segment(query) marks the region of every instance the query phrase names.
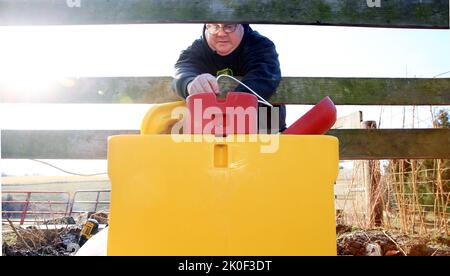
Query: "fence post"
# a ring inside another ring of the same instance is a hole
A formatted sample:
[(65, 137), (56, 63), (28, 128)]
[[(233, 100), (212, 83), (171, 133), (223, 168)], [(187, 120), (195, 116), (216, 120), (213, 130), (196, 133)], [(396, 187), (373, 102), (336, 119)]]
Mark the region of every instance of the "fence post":
[[(379, 160), (369, 160), (368, 163), (369, 198), (368, 203), (368, 210), (369, 226), (381, 226), (383, 219), (383, 209), (381, 197), (382, 197), (381, 181), (380, 162)], [(362, 121), (362, 128), (367, 129), (376, 129), (377, 127), (375, 121)]]

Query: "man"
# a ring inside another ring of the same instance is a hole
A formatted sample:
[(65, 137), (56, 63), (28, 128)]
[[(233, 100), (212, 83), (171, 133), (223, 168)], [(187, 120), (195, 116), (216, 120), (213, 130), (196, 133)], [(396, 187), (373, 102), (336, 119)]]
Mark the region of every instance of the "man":
[[(251, 29), (248, 24), (223, 24), (209, 23), (204, 25), (202, 37), (194, 41), (192, 45), (182, 52), (175, 66), (175, 74), (174, 87), (178, 95), (184, 98), (197, 93), (221, 93), (215, 77), (221, 74), (225, 74), (244, 77), (240, 80), (266, 100), (267, 100), (275, 93), (281, 79), (280, 65), (275, 47), (272, 41)], [(278, 105), (279, 111), (279, 130), (283, 131), (286, 127), (285, 119), (286, 115), (285, 105)], [(252, 93), (242, 85), (238, 85), (233, 91)], [(270, 117), (268, 121), (270, 126)], [(266, 112), (270, 115), (270, 111)]]

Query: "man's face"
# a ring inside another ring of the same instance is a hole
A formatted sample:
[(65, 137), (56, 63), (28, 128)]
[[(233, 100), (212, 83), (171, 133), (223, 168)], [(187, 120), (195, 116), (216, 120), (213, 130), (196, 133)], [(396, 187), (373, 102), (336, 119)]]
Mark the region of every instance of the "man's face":
[(228, 55), (234, 51), (239, 45), (242, 40), (244, 32), (244, 27), (240, 24), (224, 24), (208, 23), (206, 25), (205, 36), (208, 44), (210, 48), (217, 52), (218, 55), (224, 56)]

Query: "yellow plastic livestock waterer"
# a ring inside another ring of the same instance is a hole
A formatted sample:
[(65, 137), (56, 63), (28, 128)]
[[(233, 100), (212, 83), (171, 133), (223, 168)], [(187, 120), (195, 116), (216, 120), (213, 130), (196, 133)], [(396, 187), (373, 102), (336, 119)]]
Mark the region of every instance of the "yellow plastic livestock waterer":
[(280, 134), (260, 135), (231, 135), (224, 137), (205, 135), (170, 134), (166, 129), (177, 122), (169, 116), (174, 108), (184, 106), (184, 101), (154, 106), (145, 116), (139, 135), (119, 135), (110, 137), (108, 143), (108, 172), (111, 182), (111, 200), (107, 255), (247, 256), (304, 255), (336, 255), (336, 242), (333, 186), (338, 173), (338, 138), (325, 135), (284, 135)]

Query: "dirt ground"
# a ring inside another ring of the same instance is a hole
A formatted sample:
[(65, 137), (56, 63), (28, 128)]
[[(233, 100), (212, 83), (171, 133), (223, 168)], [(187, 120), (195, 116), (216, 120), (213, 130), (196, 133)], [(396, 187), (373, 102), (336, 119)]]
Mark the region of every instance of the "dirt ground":
[(337, 235), (337, 251), (338, 255), (357, 256), (450, 256), (450, 237), (435, 237), (413, 236), (406, 235), (399, 233), (391, 232), (380, 229), (366, 230), (358, 230), (354, 229), (350, 226), (338, 225), (336, 229)]
[[(450, 256), (450, 238), (440, 237), (431, 238), (405, 235), (389, 232), (381, 229), (367, 230), (359, 230), (350, 226), (342, 225), (336, 226), (337, 240), (337, 255), (346, 256)], [(44, 230), (34, 227), (22, 228), (16, 227), (16, 229), (4, 224), (3, 231), (3, 237), (2, 254), (8, 256), (70, 256), (74, 254), (74, 249), (75, 245), (78, 241), (81, 227), (78, 225), (73, 225), (57, 229)]]

